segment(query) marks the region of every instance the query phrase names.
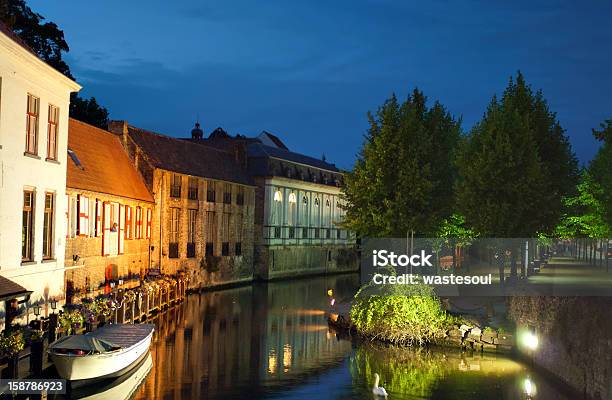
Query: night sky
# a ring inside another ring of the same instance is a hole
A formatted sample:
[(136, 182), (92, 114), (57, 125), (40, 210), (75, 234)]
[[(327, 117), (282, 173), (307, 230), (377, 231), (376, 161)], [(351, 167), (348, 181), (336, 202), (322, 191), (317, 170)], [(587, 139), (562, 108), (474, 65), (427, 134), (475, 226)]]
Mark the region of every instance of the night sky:
[(590, 131), (606, 118), (612, 118), (612, 23), (612, 1), (413, 1), (294, 1), (110, 0), (94, 2), (79, 0), (30, 0), (27, 4), (63, 29), (72, 51), (65, 57), (87, 96), (93, 95), (110, 110), (112, 119), (126, 119), (133, 125), (175, 136), (187, 136), (198, 116), (207, 134), (219, 125), (232, 134), (256, 135), (264, 129), (280, 136), (292, 150), (319, 157), (323, 154), (340, 167), (351, 168), (367, 127), (366, 112), (375, 109), (394, 92), (402, 99), (417, 85), (431, 100), (440, 100), (454, 115), (463, 117), (463, 129), (467, 132), (482, 115), (493, 94), (501, 94), (510, 76), (520, 69), (535, 89), (540, 88), (570, 136), (579, 160), (588, 163), (598, 147)]

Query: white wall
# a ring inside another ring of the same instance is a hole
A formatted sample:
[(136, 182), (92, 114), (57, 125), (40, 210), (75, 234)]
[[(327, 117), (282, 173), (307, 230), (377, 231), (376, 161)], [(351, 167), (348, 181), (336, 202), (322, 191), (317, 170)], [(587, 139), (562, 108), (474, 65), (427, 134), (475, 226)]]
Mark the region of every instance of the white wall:
[[(78, 85), (44, 63), (0, 32), (0, 234), (0, 274), (35, 292), (30, 301), (36, 301), (43, 297), (64, 297), (64, 269), (66, 194), (67, 131), (70, 92), (80, 90)], [(35, 193), (33, 263), (22, 264), (21, 255), (22, 241), (21, 237), (22, 223), (23, 191), (27, 188), (33, 189)], [(24, 155), (26, 139), (26, 113), (28, 92), (40, 99), (38, 138), (38, 159)], [(44, 207), (45, 192), (55, 193), (54, 236), (53, 260), (42, 260)], [(58, 162), (47, 161), (47, 124), (49, 103), (59, 107), (60, 113), (57, 148)]]

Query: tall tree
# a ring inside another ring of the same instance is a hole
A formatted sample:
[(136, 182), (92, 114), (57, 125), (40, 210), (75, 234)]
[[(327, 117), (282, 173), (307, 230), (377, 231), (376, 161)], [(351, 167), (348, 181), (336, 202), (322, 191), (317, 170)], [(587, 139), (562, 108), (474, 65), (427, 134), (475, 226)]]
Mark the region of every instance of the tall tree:
[(442, 220), (452, 214), (453, 200), (454, 158), (457, 145), (460, 139), (460, 123), (437, 101), (430, 108), (423, 93), (416, 88), (405, 102), (400, 105), (394, 95), (383, 104), (375, 114), (368, 113), (370, 126), (353, 172), (347, 174), (343, 194), (347, 203), (346, 226), (364, 236), (380, 237), (385, 236), (404, 237), (408, 232), (423, 235), (435, 232)]
[(473, 129), (459, 158), (460, 179), (457, 188), (458, 209), (465, 215), (467, 222), (483, 235), (497, 237), (532, 237), (539, 233), (551, 233), (558, 222), (564, 210), (563, 198), (574, 191), (577, 180), (577, 162), (564, 132), (556, 120), (555, 114), (549, 110), (541, 92), (534, 93), (525, 82), (523, 75), (519, 72), (515, 82), (512, 77), (501, 99), (493, 98), (483, 118)]
[(602, 141), (602, 144), (589, 166), (589, 174), (592, 178), (593, 182), (597, 183), (601, 189), (598, 195), (598, 199), (602, 204), (605, 220), (608, 225), (612, 227), (612, 120), (607, 120), (600, 125), (600, 130), (593, 129), (593, 134), (598, 140)]
[[(43, 16), (32, 11), (24, 0), (0, 0), (0, 20), (30, 47), (40, 58), (63, 74), (74, 80), (70, 69), (62, 57), (64, 53), (69, 51), (69, 46), (65, 40), (63, 31), (53, 22), (47, 22)], [(105, 129), (108, 121), (108, 110), (98, 104), (95, 98), (84, 99), (73, 93), (71, 97), (70, 115), (77, 119), (93, 124)]]

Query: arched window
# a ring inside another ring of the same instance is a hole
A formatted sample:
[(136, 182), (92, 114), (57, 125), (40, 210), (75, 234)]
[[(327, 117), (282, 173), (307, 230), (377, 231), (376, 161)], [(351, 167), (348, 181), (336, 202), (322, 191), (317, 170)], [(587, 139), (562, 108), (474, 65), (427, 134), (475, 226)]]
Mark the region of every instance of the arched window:
[(282, 194), (280, 190), (277, 190), (274, 194), (274, 201), (278, 202), (282, 202)]
[(288, 199), (289, 203), (296, 203), (297, 201), (295, 193), (290, 193), (289, 197)]
[(306, 196), (304, 196), (302, 201), (304, 206), (308, 205), (308, 200)]
[(319, 207), (319, 199), (317, 198), (316, 197), (314, 203), (315, 207)]

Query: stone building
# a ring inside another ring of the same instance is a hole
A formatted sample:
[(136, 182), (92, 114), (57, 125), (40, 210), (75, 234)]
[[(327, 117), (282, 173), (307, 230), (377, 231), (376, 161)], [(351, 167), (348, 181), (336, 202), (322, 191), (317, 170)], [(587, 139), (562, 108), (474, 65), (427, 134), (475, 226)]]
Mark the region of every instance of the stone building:
[(353, 233), (343, 229), (341, 225), (344, 215), (340, 193), (343, 177), (341, 172), (336, 166), (325, 161), (290, 151), (278, 137), (265, 131), (254, 139), (239, 135), (231, 136), (218, 127), (206, 140), (195, 134), (188, 141), (233, 151), (236, 158), (245, 163), (249, 174), (257, 186), (257, 194), (255, 216), (255, 259), (257, 276), (263, 279), (271, 279), (289, 276), (317, 274), (358, 270), (358, 264), (356, 247)]
[(232, 152), (208, 146), (204, 146), (158, 134), (128, 125), (126, 121), (112, 121), (109, 125), (110, 130), (121, 136), (124, 146), (155, 198), (152, 238), (151, 266), (162, 273), (173, 274), (179, 271), (188, 272), (191, 288), (206, 287), (248, 281), (253, 278), (255, 188), (243, 165)]
[(66, 209), (65, 189), (66, 157), (70, 93), (80, 91), (80, 86), (41, 60), (15, 35), (0, 22), (0, 274), (9, 280), (31, 291), (30, 303), (41, 303), (45, 314), (49, 299), (55, 298), (61, 302), (64, 296), (64, 270), (65, 226), (62, 222)]
[(69, 297), (72, 293), (84, 291), (107, 291), (120, 280), (128, 284), (130, 280), (137, 280), (148, 272), (151, 254), (149, 245), (151, 236), (154, 200), (138, 171), (133, 166), (118, 137), (112, 133), (70, 118), (68, 137), (68, 155), (66, 196), (69, 207), (65, 217), (67, 228), (65, 259), (66, 292)]

